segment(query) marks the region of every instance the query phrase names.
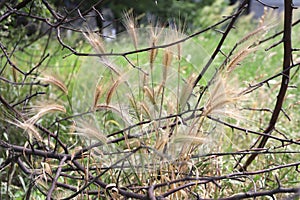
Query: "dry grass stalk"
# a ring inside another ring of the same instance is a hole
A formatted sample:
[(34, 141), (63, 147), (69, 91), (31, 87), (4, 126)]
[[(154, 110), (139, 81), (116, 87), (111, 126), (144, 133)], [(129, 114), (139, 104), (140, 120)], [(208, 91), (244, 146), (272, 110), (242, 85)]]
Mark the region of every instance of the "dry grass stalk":
[(75, 127), (75, 132), (72, 134), (75, 134), (85, 136), (89, 138), (97, 139), (98, 140), (105, 144), (107, 141), (107, 137), (102, 133), (98, 130), (98, 128), (91, 124), (86, 121), (80, 121)]
[(28, 135), (30, 139), (31, 139), (33, 135), (33, 139), (34, 137), (37, 141), (42, 142), (43, 140), (43, 139), (35, 127), (34, 124), (28, 122), (26, 121), (24, 122), (18, 121), (16, 118), (15, 121), (11, 121), (7, 120), (7, 122), (20, 128), (24, 130)]
[(83, 34), (92, 46), (96, 51), (96, 52), (100, 54), (104, 54), (106, 51), (105, 52), (105, 47), (103, 41), (101, 37), (95, 33), (94, 33), (89, 30), (87, 30), (87, 33), (83, 32)]
[(147, 86), (144, 86), (143, 90), (144, 89), (145, 96), (147, 96), (153, 105), (156, 105), (156, 99), (155, 101), (154, 91)]
[(217, 75), (215, 79), (215, 82), (213, 88), (211, 92), (208, 100), (204, 107), (203, 113), (202, 114), (203, 116), (207, 116), (214, 113), (219, 113), (219, 114), (223, 113), (226, 114), (226, 106), (235, 102), (240, 98), (237, 94), (228, 88), (226, 77), (221, 77), (221, 75)]
[(13, 79), (16, 83), (17, 81), (17, 71), (13, 66), (12, 68)]
[(93, 104), (93, 108), (96, 108), (98, 101), (101, 96), (102, 92), (102, 87), (99, 85), (98, 85), (95, 90), (94, 99)]
[(43, 116), (49, 113), (57, 112), (61, 112), (66, 113), (66, 108), (65, 110), (64, 106), (56, 104), (46, 104), (38, 106), (33, 106), (30, 108), (31, 112), (36, 112), (36, 114), (32, 117), (25, 122), (27, 122), (31, 124), (34, 124), (39, 119)]
[(227, 68), (227, 72), (229, 73), (234, 70), (238, 66), (240, 62), (244, 60), (248, 55), (256, 50), (256, 48), (251, 48), (249, 47), (237, 53), (237, 55), (236, 55), (231, 59), (226, 68)]
[(45, 74), (37, 78), (39, 80), (43, 81), (43, 82), (55, 85), (57, 87), (66, 94), (68, 94), (68, 90), (64, 83), (54, 76), (50, 75), (47, 75)]
[(166, 81), (168, 72), (168, 69), (171, 65), (173, 57), (173, 53), (168, 49), (165, 49), (164, 52), (162, 64), (163, 64), (163, 85)]
[(134, 46), (137, 51), (138, 48), (138, 36), (136, 30), (136, 23), (134, 18), (132, 12), (125, 12), (124, 15), (124, 25), (130, 36), (133, 42)]

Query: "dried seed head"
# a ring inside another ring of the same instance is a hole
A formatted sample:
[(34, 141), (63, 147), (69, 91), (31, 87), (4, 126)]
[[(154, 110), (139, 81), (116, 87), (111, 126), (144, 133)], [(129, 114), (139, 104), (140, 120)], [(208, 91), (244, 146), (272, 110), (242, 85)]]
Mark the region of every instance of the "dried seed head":
[(135, 49), (138, 49), (138, 36), (136, 30), (136, 25), (135, 20), (133, 16), (132, 12), (125, 12), (124, 15), (124, 25), (130, 36), (133, 42)]
[(45, 74), (37, 78), (39, 80), (43, 81), (43, 82), (55, 85), (57, 87), (66, 94), (68, 94), (68, 90), (64, 83), (56, 77), (52, 75), (49, 75)]
[(35, 106), (30, 107), (30, 112), (36, 113), (35, 115), (26, 121), (27, 122), (31, 124), (34, 124), (39, 119), (43, 116), (49, 113), (57, 112), (61, 112), (66, 113), (66, 108), (65, 110), (64, 106), (56, 104), (43, 104), (45, 105)]
[(267, 31), (267, 26), (261, 26), (259, 27), (253, 31), (249, 33), (240, 40), (237, 44), (239, 45), (249, 40), (254, 37), (258, 37), (259, 36)]
[(112, 86), (107, 93), (106, 104), (109, 105), (113, 96), (113, 95), (120, 83), (120, 79), (119, 79), (115, 81)]
[(164, 85), (167, 79), (168, 69), (170, 66), (172, 62), (173, 54), (169, 49), (165, 49), (164, 51), (163, 60), (163, 85)]
[(205, 116), (216, 113), (226, 115), (226, 110), (227, 106), (235, 102), (240, 98), (237, 93), (237, 91), (231, 90), (228, 85), (227, 82), (226, 77), (221, 77), (221, 75), (217, 75), (215, 79), (215, 83), (213, 84), (213, 88), (211, 92), (208, 100), (204, 107), (204, 109), (202, 115)]
[(93, 108), (96, 108), (98, 101), (102, 93), (102, 87), (99, 85), (98, 85), (95, 90), (95, 91), (94, 97)]
[(148, 86), (144, 86), (144, 92), (145, 94), (149, 99), (154, 106), (156, 103), (154, 95), (154, 91), (149, 88)]
[(100, 54), (104, 54), (106, 51), (105, 52), (105, 47), (103, 41), (101, 37), (95, 33), (91, 32), (91, 30), (87, 30), (87, 31), (85, 34), (83, 31), (83, 34), (95, 50), (96, 52)]
[(107, 138), (104, 134), (99, 131), (97, 127), (96, 128), (93, 124), (86, 122), (88, 121), (79, 121), (75, 127), (75, 133), (73, 134), (81, 135), (90, 138), (96, 139), (100, 141), (105, 144), (107, 142)]
[(168, 68), (171, 64), (173, 56), (173, 54), (169, 49), (165, 49), (164, 51), (163, 60), (163, 66), (166, 68)]
[(238, 54), (234, 56), (228, 64), (227, 67), (227, 72), (229, 73), (235, 69), (241, 61), (243, 61), (248, 55), (256, 50), (256, 48), (247, 48), (243, 50), (237, 53)]
[(181, 107), (182, 109), (185, 106), (193, 90), (193, 84), (195, 80), (195, 74), (192, 74), (187, 80), (185, 84), (182, 89), (180, 97), (179, 104)]
[(33, 138), (32, 137), (36, 139), (37, 141), (42, 142), (43, 140), (43, 139), (39, 133), (38, 131), (33, 124), (26, 121), (27, 122), (22, 122), (17, 120), (16, 118), (14, 121), (11, 121), (7, 120), (7, 122), (18, 127), (22, 129), (28, 134), (29, 138)]
[(158, 49), (154, 49), (156, 48), (150, 50), (149, 59), (150, 63), (150, 67), (153, 68), (153, 64), (158, 53)]

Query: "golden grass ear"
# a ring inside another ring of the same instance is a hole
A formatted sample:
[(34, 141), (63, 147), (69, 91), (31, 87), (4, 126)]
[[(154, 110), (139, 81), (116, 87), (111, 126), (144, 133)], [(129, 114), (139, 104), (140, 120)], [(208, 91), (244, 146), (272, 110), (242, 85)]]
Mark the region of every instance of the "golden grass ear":
[(105, 51), (105, 47), (103, 41), (101, 37), (95, 33), (91, 32), (88, 28), (86, 32), (83, 32), (83, 34), (88, 41), (90, 43), (97, 53), (102, 54), (103, 54), (107, 51)]
[(228, 88), (226, 77), (222, 77), (219, 73), (215, 78), (215, 82), (213, 83), (213, 87), (210, 93), (210, 94), (209, 98), (204, 107), (203, 113), (202, 114), (203, 116), (207, 116), (213, 113), (225, 114), (226, 108), (225, 110), (225, 106), (238, 100), (238, 98), (237, 93), (233, 92), (230, 88)]
[(249, 48), (244, 49), (239, 52), (231, 59), (226, 68), (228, 70), (225, 70), (229, 73), (233, 71), (238, 66), (240, 62), (244, 60), (249, 54), (257, 50), (255, 49), (257, 48), (253, 48), (247, 47)]
[(39, 77), (36, 79), (43, 81), (43, 82), (51, 84), (57, 87), (67, 95), (68, 94), (68, 90), (65, 84), (60, 80), (56, 77), (52, 75), (51, 75), (44, 74)]
[(36, 128), (35, 128), (34, 124), (31, 123), (27, 121), (23, 122), (20, 121), (16, 119), (14, 119), (14, 121), (7, 120), (5, 121), (11, 124), (24, 130), (24, 133), (25, 131), (31, 140), (32, 136), (34, 138), (38, 141), (41, 142), (43, 141), (43, 139)]
[(45, 103), (45, 104), (38, 106), (33, 106), (30, 108), (31, 112), (35, 112), (36, 114), (32, 117), (29, 119), (25, 121), (32, 124), (33, 124), (37, 122), (41, 117), (49, 113), (57, 112), (61, 112), (66, 113), (66, 110), (64, 106), (56, 104), (49, 104)]
[(107, 141), (107, 137), (102, 133), (93, 125), (92, 124), (82, 120), (77, 123), (74, 128), (75, 128), (75, 132), (71, 134), (86, 136), (84, 137), (86, 137), (99, 140), (100, 141), (105, 144)]
[(93, 106), (94, 110), (96, 108), (98, 101), (102, 94), (102, 89), (101, 85), (97, 85), (99, 86), (96, 86), (94, 97)]
[(138, 35), (136, 31), (136, 23), (132, 13), (132, 10), (131, 10), (127, 12), (124, 12), (124, 25), (130, 36), (132, 40), (134, 46), (137, 51), (138, 47)]
[(109, 105), (114, 94), (121, 81), (120, 78), (118, 79), (113, 83), (112, 87), (108, 90), (106, 100), (106, 104)]
[(184, 85), (181, 92), (179, 100), (179, 105), (181, 108), (182, 109), (184, 108), (193, 90), (193, 84), (195, 80), (195, 74), (191, 74), (191, 75), (187, 80)]

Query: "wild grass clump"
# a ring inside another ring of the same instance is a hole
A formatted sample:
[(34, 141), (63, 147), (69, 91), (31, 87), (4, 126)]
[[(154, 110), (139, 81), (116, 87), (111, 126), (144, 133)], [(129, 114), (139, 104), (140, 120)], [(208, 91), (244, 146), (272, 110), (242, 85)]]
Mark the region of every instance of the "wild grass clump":
[[(244, 100), (242, 90), (238, 84), (231, 82), (236, 79), (234, 70), (242, 63), (244, 59), (256, 51), (257, 45), (255, 40), (251, 43), (246, 43), (255, 36), (262, 33), (267, 27), (260, 28), (237, 43), (238, 50), (233, 54), (225, 65), (200, 83), (204, 85), (195, 84), (196, 76), (192, 69), (190, 75), (183, 70), (186, 66), (200, 68), (202, 63), (190, 63), (188, 59), (189, 45), (180, 44), (171, 44), (186, 37), (180, 28), (173, 29), (162, 27), (135, 28), (136, 24), (130, 16), (126, 15), (126, 26), (129, 33), (119, 36), (116, 41), (105, 44), (101, 38), (93, 33), (84, 34), (97, 53), (105, 54), (95, 61), (92, 68), (90, 64), (84, 65), (79, 73), (80, 81), (76, 81), (78, 95), (73, 96), (73, 101), (90, 102), (85, 104), (85, 108), (74, 108), (75, 112), (89, 111), (93, 123), (84, 128), (79, 129), (80, 134), (100, 141), (105, 147), (99, 149), (102, 153), (98, 159), (105, 163), (109, 161), (113, 163), (122, 160), (122, 170), (131, 177), (135, 177), (141, 185), (146, 182), (154, 183), (160, 180), (169, 181), (186, 176), (191, 170), (200, 175), (202, 171), (194, 170), (195, 164), (192, 157), (199, 156), (214, 150), (220, 143), (224, 134), (220, 124), (214, 121), (231, 119), (238, 123), (242, 117), (239, 108)], [(132, 54), (122, 56), (120, 47), (123, 43), (133, 43), (132, 49), (125, 48), (124, 52), (131, 51), (137, 51)], [(87, 69), (94, 70), (92, 76), (84, 77)], [(175, 193), (176, 198), (186, 196), (182, 193)], [(117, 56), (104, 56), (113, 51)], [(117, 49), (104, 49), (109, 46), (113, 47), (119, 45)], [(84, 114), (79, 118), (79, 124), (85, 118)], [(121, 184), (125, 185), (131, 183), (125, 180)], [(161, 49), (159, 45), (169, 45)], [(92, 132), (88, 126), (96, 128)], [(180, 185), (173, 184), (174, 189)], [(144, 51), (139, 50), (144, 48), (150, 48)], [(86, 88), (87, 81), (91, 84)], [(81, 94), (87, 94), (82, 99)], [(197, 87), (203, 88), (200, 92)], [(163, 189), (159, 192), (167, 191)], [(113, 169), (109, 170), (114, 173)]]
[[(30, 191), (52, 198), (82, 198), (117, 199), (126, 198), (149, 199), (167, 198), (171, 199), (218, 198), (225, 197), (234, 198), (238, 192), (253, 192), (245, 195), (254, 194), (258, 191), (281, 189), (280, 181), (289, 186), (300, 181), (288, 165), (298, 166), (295, 156), (298, 139), (292, 135), (300, 128), (296, 124), (293, 128), (284, 126), (294, 120), (297, 124), (297, 113), (291, 111), (299, 108), (297, 84), (297, 70), (293, 71), (293, 78), (278, 122), (272, 133), (264, 133), (263, 129), (268, 125), (276, 95), (279, 91), (281, 71), (272, 68), (281, 65), (281, 52), (266, 53), (262, 56), (261, 51), (273, 51), (270, 42), (263, 41), (276, 31), (277, 23), (269, 23), (268, 13), (257, 23), (257, 27), (252, 32), (236, 35), (231, 33), (242, 29), (244, 24), (240, 20), (236, 29), (232, 29), (214, 58), (207, 53), (209, 47), (202, 48), (206, 32), (187, 37), (184, 33), (184, 28), (178, 24), (167, 28), (158, 22), (140, 29), (132, 14), (126, 14), (124, 24), (128, 32), (119, 35), (115, 40), (105, 41), (97, 31), (82, 30), (82, 34), (88, 44), (82, 49), (87, 50), (91, 47), (95, 50), (89, 54), (77, 52), (72, 52), (80, 57), (80, 69), (74, 68), (66, 80), (53, 73), (45, 73), (49, 70), (35, 68), (33, 73), (24, 74), (24, 80), (16, 69), (4, 72), (2, 80), (9, 83), (23, 80), (22, 84), (16, 83), (17, 93), (24, 87), (29, 86), (21, 100), (15, 100), (12, 94), (0, 95), (4, 113), (0, 112), (4, 134), (0, 144), (9, 155), (13, 152), (11, 159), (24, 172), (30, 176)], [(249, 168), (250, 172), (240, 170), (245, 156), (260, 153)], [(21, 132), (22, 145), (7, 143), (13, 135), (7, 134), (17, 130)], [(264, 148), (256, 148), (260, 138), (264, 137), (268, 134), (270, 140)], [(227, 34), (223, 31), (218, 30), (218, 34), (223, 37)], [(213, 28), (224, 29), (224, 23)], [(50, 95), (38, 96), (41, 91), (45, 94), (50, 91)], [(285, 181), (286, 173), (290, 177)], [(4, 168), (10, 165), (3, 163)]]

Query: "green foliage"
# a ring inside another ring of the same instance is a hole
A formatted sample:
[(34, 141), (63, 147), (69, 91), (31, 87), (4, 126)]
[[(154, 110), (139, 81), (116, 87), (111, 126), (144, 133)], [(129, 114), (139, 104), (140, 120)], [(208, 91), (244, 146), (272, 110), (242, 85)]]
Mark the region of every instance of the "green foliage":
[(193, 15), (195, 16), (193, 22), (194, 27), (198, 27), (205, 28), (213, 24), (218, 21), (222, 20), (223, 16), (227, 16), (231, 15), (235, 7), (236, 6), (228, 6), (228, 1), (220, 0), (216, 0), (210, 5), (206, 5), (200, 9), (196, 10), (196, 13)]

